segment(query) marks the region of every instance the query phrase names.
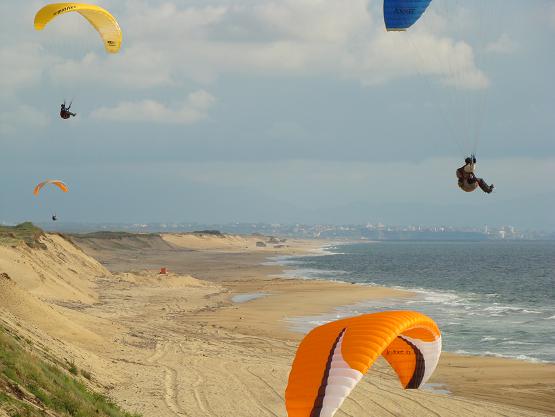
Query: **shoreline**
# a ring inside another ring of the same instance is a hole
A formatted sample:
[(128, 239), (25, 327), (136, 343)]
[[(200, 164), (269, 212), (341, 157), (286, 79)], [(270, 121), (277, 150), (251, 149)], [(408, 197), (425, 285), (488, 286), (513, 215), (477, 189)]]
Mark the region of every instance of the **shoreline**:
[[(448, 290), (424, 288), (413, 288), (361, 282), (346, 281), (341, 279), (333, 279), (328, 276), (335, 275), (339, 276), (349, 274), (345, 271), (323, 270), (307, 268), (288, 260), (302, 257), (325, 256), (336, 254), (342, 254), (342, 252), (331, 252), (327, 250), (329, 248), (360, 243), (379, 243), (377, 242), (335, 242), (331, 244), (322, 245), (322, 254), (316, 254), (296, 255), (277, 257), (272, 263), (283, 268), (283, 274), (273, 275), (279, 278), (336, 282), (364, 286), (392, 289), (410, 294), (414, 299), (409, 303), (415, 303), (415, 307), (405, 304), (399, 304), (398, 299), (381, 299), (382, 303), (369, 303), (365, 307), (364, 302), (351, 305), (336, 305), (332, 311), (319, 317), (310, 316), (305, 319), (298, 317), (298, 323), (299, 331), (307, 331), (314, 327), (305, 321), (316, 321), (322, 324), (332, 320), (331, 316), (338, 312), (337, 317), (343, 317), (385, 310), (405, 310), (418, 309), (419, 305), (426, 307), (438, 301), (428, 301), (428, 299), (446, 298), (448, 302), (451, 297), (465, 297), (466, 295), (453, 290)], [(514, 360), (537, 364), (555, 364), (555, 360), (547, 360), (517, 353), (511, 354), (489, 350), (481, 351), (476, 351), (472, 349), (467, 350), (460, 347), (455, 347), (450, 350), (444, 350), (444, 352), (457, 355), (484, 358), (492, 358)]]

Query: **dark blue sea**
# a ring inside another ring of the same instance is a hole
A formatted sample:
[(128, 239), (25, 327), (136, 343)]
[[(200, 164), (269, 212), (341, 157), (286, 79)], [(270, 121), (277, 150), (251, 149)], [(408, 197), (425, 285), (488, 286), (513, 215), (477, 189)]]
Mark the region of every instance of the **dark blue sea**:
[(313, 279), (330, 279), (366, 285), (376, 285), (411, 290), (417, 293), (416, 298), (372, 300), (352, 306), (345, 306), (330, 315), (292, 319), (292, 327), (302, 331), (331, 320), (351, 315), (393, 309), (411, 309), (427, 314), (437, 322), (443, 334), (444, 350), (459, 353), (516, 358), (522, 360), (555, 362), (555, 242), (523, 241), (486, 241), (482, 242), (377, 242), (342, 245), (328, 247), (323, 255), (276, 259), (287, 267), (286, 276)]

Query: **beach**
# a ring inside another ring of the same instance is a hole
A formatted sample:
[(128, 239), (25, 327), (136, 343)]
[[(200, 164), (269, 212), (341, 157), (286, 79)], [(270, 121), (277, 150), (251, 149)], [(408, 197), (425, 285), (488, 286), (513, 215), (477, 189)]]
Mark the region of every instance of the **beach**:
[[(177, 235), (94, 236), (71, 236), (45, 235), (46, 248), (38, 265), (34, 248), (0, 248), (0, 271), (10, 277), (0, 279), (0, 317), (4, 326), (15, 328), (38, 345), (47, 346), (50, 353), (72, 361), (92, 374), (92, 383), (126, 409), (148, 416), (285, 416), (284, 393), (292, 360), (303, 334), (295, 331), (289, 320), (296, 317), (333, 313), (337, 307), (383, 298), (411, 298), (413, 293), (384, 287), (357, 285), (339, 282), (280, 278), (284, 267), (268, 261), (272, 257), (315, 253), (328, 242), (293, 240), (257, 246), (268, 237), (247, 236)], [(379, 359), (343, 404), (336, 416), (477, 416), (530, 416), (555, 415), (555, 365), (496, 358), (457, 355), (445, 352), (426, 390), (404, 391), (385, 361)], [(167, 267), (169, 274), (158, 274), (161, 267)]]

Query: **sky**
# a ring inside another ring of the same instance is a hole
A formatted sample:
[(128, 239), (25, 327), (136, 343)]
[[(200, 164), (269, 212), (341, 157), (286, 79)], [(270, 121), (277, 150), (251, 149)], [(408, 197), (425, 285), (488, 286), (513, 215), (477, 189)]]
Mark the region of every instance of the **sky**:
[[(53, 211), (66, 222), (188, 222), (211, 223), (246, 222), (291, 223), (372, 223), (467, 226), (504, 225), (555, 231), (555, 140), (555, 82), (555, 0), (514, 1), (434, 0), (424, 16), (408, 33), (386, 33), (379, 0), (281, 0), (97, 1), (117, 18), (124, 34), (120, 54), (106, 54), (96, 31), (77, 13), (61, 15), (40, 32), (33, 29), (34, 15), (47, 1), (1, 0), (0, 9), (0, 222), (47, 221)], [(458, 190), (454, 171), (472, 150), (478, 155), (477, 174), (496, 186), (491, 196), (478, 191), (468, 194)], [(67, 195), (49, 187), (38, 198), (31, 195), (34, 185), (45, 178), (64, 179), (71, 189)], [(77, 117), (67, 121), (58, 118), (59, 104), (70, 99)]]

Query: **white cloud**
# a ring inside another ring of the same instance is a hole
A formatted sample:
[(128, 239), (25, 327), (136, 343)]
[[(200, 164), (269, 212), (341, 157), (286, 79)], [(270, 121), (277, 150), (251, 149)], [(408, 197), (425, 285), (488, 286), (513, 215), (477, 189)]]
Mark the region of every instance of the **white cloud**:
[(52, 79), (75, 83), (80, 82), (84, 83), (120, 86), (145, 89), (161, 86), (171, 85), (175, 83), (171, 74), (172, 70), (165, 53), (141, 44), (127, 48), (118, 55), (108, 56), (89, 53), (79, 60), (68, 60), (52, 65), (49, 71)]
[(67, 61), (51, 67), (52, 78), (88, 82), (103, 82), (131, 88), (150, 88), (161, 86), (185, 84), (190, 79), (202, 83), (209, 83), (221, 75), (231, 73), (264, 76), (303, 76), (326, 75), (358, 80), (367, 85), (379, 84), (420, 73), (439, 77), (446, 85), (456, 84), (458, 88), (485, 88), (488, 84), (487, 77), (476, 67), (473, 51), (469, 44), (461, 41), (455, 42), (443, 33), (445, 26), (440, 16), (431, 13), (426, 23), (402, 37), (397, 34), (385, 33), (377, 0), (294, 0), (261, 0), (252, 4), (245, 2), (227, 4), (211, 0), (208, 5), (196, 6), (178, 6), (170, 2), (150, 3), (129, 2), (126, 11), (118, 16), (125, 35), (121, 53), (114, 56), (90, 54), (81, 59)]
[(501, 54), (508, 54), (512, 53), (516, 51), (518, 46), (516, 42), (510, 38), (508, 34), (504, 33), (497, 40), (486, 45), (486, 51)]
[(199, 90), (188, 95), (185, 101), (176, 105), (174, 107), (166, 105), (154, 100), (144, 100), (136, 102), (122, 102), (112, 108), (108, 108), (104, 107), (96, 110), (91, 114), (93, 118), (108, 120), (127, 122), (131, 121), (161, 123), (170, 124), (192, 124), (206, 118), (208, 110), (216, 101), (215, 97), (203, 90)]
[(41, 79), (44, 69), (51, 61), (42, 52), (40, 46), (30, 43), (22, 43), (14, 46), (0, 47), (0, 89), (4, 93), (11, 92), (24, 87), (30, 87), (34, 85)]
[(46, 126), (51, 122), (48, 116), (34, 108), (26, 105), (18, 105), (18, 106), (7, 111), (0, 113), (0, 134), (4, 135), (13, 134), (23, 128), (38, 128)]
[(439, 38), (425, 32), (418, 32), (413, 34), (401, 33), (378, 33), (372, 41), (366, 46), (365, 53), (349, 55), (344, 62), (343, 71), (353, 78), (359, 78), (363, 83), (368, 85), (381, 84), (396, 78), (409, 76), (415, 73), (422, 75), (434, 75), (439, 77), (443, 83), (462, 89), (478, 89), (487, 87), (489, 82), (486, 76), (475, 66), (473, 50), (469, 45), (463, 42), (455, 42), (447, 37)]
[(243, 9), (242, 13), (251, 14), (258, 21), (261, 28), (268, 28), (281, 38), (327, 43), (345, 43), (354, 35), (370, 23), (370, 17), (367, 10), (368, 0), (352, 0), (347, 6), (344, 1), (316, 0), (303, 1), (295, 0), (286, 0), (279, 2), (268, 2), (258, 5), (251, 10)]

